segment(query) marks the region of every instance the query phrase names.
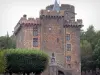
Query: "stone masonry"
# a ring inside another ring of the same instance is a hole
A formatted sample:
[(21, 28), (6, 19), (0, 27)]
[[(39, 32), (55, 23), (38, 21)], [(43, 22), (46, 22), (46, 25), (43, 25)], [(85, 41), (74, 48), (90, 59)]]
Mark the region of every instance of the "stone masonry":
[[(29, 48), (33, 49), (33, 48), (42, 50), (47, 53), (50, 57), (50, 62), (47, 68), (42, 74), (43, 75), (61, 75), (59, 74), (66, 75), (81, 75), (81, 68), (80, 51), (80, 29), (83, 25), (82, 26), (82, 21), (81, 19), (77, 19), (77, 21), (75, 21), (75, 9), (73, 5), (66, 4), (62, 4), (60, 7), (59, 4), (58, 5), (56, 0), (54, 5), (50, 5), (46, 7), (46, 9), (40, 11), (40, 17), (35, 19), (33, 18), (28, 18), (27, 20), (27, 15), (23, 15), (17, 24), (14, 29), (14, 33), (16, 37), (16, 47), (19, 48)], [(55, 58), (53, 58), (54, 62), (52, 62), (52, 54), (54, 54)]]

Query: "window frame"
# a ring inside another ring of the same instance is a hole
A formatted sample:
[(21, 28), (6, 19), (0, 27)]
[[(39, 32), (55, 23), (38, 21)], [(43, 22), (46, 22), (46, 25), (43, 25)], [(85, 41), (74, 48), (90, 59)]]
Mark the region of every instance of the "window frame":
[[(70, 34), (66, 34), (66, 41), (70, 41), (71, 37), (71, 35)], [(69, 35), (69, 36), (68, 37), (68, 35)]]
[(33, 27), (33, 36), (38, 36), (38, 26), (34, 26), (36, 27)]
[(66, 61), (70, 62), (71, 60), (71, 56), (69, 55), (67, 56), (66, 57)]
[(33, 47), (38, 47), (38, 38), (33, 38)]
[[(69, 43), (67, 43), (66, 46), (67, 51), (71, 51), (72, 49), (72, 45)], [(71, 46), (68, 46), (69, 45)]]

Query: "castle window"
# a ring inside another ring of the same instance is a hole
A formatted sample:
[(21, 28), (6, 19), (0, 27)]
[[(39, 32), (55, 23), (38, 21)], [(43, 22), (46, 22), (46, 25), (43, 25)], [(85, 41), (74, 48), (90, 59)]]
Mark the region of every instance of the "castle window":
[(33, 38), (33, 47), (38, 47), (38, 38)]
[(70, 39), (70, 34), (66, 34), (66, 40), (69, 41)]
[(37, 26), (33, 28), (33, 36), (38, 36), (38, 27)]
[(71, 56), (66, 56), (66, 60), (69, 61), (71, 61)]
[(67, 44), (67, 51), (71, 51), (71, 44)]

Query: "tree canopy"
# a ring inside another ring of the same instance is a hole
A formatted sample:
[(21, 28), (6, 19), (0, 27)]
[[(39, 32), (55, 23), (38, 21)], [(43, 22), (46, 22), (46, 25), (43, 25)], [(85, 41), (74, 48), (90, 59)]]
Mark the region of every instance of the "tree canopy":
[(15, 39), (14, 41), (11, 37), (8, 36), (10, 35), (5, 35), (7, 36), (1, 36), (0, 39), (0, 49), (6, 49), (15, 48), (16, 47), (15, 43)]
[(99, 50), (100, 46), (100, 42), (99, 44), (100, 36), (100, 31), (95, 31), (94, 26), (92, 25), (88, 27), (86, 31), (82, 30), (81, 31), (81, 58), (82, 66), (82, 70), (95, 70), (95, 69), (98, 65), (99, 67), (100, 68), (99, 64), (100, 65), (99, 57), (100, 59), (100, 51), (99, 53), (100, 49)]

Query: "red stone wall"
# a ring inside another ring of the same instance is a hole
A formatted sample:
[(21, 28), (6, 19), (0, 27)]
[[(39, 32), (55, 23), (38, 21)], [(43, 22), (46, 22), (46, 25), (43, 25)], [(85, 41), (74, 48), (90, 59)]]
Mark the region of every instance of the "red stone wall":
[[(80, 56), (80, 29), (79, 28), (75, 28), (73, 27), (73, 28), (67, 28), (65, 30), (66, 33), (65, 33), (65, 36), (66, 34), (70, 34), (70, 40), (69, 41), (66, 41), (64, 42), (65, 43), (65, 46), (66, 46), (66, 44), (71, 44), (71, 51), (67, 51), (67, 49), (65, 49), (65, 56), (71, 56), (71, 61), (68, 62), (68, 61), (66, 61), (66, 67), (68, 64), (71, 64), (71, 69), (73, 70), (73, 73), (74, 75), (80, 75), (81, 72), (81, 61), (80, 61), (80, 58), (81, 56)], [(66, 48), (66, 47), (65, 48)], [(69, 69), (70, 69), (70, 68)]]
[[(31, 25), (32, 26), (28, 25), (30, 26), (24, 26), (24, 48), (29, 48), (33, 49), (31, 48), (40, 49), (40, 33), (38, 33), (38, 36), (33, 36), (33, 26)], [(38, 38), (38, 47), (33, 47), (33, 38)]]

